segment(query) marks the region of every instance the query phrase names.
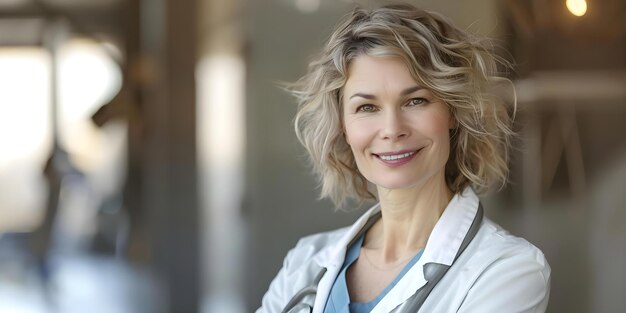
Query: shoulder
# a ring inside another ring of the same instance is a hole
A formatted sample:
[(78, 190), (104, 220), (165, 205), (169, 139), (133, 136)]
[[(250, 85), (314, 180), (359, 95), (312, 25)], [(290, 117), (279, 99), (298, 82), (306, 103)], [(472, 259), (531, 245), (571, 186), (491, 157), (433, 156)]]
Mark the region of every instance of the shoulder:
[(335, 247), (337, 242), (341, 236), (345, 235), (347, 228), (315, 234), (303, 237), (298, 242), (287, 254), (285, 258), (281, 269), (272, 281), (268, 290), (265, 294), (262, 301), (262, 305), (257, 311), (257, 313), (274, 312), (281, 312), (285, 306), (298, 290), (303, 290), (309, 286), (313, 280), (320, 272), (320, 268), (314, 260), (316, 256), (326, 250)]
[[(461, 309), (457, 312), (499, 312), (508, 311), (503, 308), (519, 308), (520, 312), (544, 312), (547, 306), (550, 290), (550, 279), (551, 269), (542, 251), (525, 239), (513, 235), (492, 221), (485, 218), (476, 237), (477, 241), (468, 246), (470, 253), (463, 269), (466, 279), (466, 291)], [(493, 294), (499, 294), (499, 298), (493, 298)]]
[(480, 255), (487, 260), (495, 261), (509, 259), (517, 259), (524, 260), (528, 262), (535, 263), (538, 267), (545, 268), (549, 271), (549, 265), (542, 251), (538, 248), (523, 238), (513, 235), (494, 222), (487, 218), (485, 218), (479, 232), (476, 253)]
[(289, 252), (285, 260), (285, 265), (292, 269), (296, 269), (302, 265), (308, 263), (311, 259), (313, 257), (321, 251), (335, 246), (336, 243), (345, 235), (349, 228), (350, 227), (344, 227), (339, 229), (308, 235), (299, 239), (297, 243)]

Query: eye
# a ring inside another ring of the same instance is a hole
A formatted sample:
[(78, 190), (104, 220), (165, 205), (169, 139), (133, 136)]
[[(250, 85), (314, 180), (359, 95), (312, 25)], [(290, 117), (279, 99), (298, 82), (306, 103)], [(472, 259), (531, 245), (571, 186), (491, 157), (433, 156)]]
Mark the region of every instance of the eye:
[(413, 98), (411, 99), (410, 99), (407, 105), (410, 106), (418, 106), (423, 105), (427, 103), (427, 99), (423, 98)]
[(376, 110), (375, 106), (371, 104), (365, 104), (358, 107), (357, 106), (356, 112), (367, 112), (365, 113), (375, 112)]

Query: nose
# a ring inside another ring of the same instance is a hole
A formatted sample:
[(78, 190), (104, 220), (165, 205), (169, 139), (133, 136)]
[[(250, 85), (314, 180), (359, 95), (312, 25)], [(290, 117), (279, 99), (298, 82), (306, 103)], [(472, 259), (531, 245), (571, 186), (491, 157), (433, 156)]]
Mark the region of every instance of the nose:
[(409, 136), (410, 132), (406, 121), (402, 114), (399, 110), (388, 110), (384, 117), (384, 124), (381, 130), (381, 137), (386, 140), (395, 141)]

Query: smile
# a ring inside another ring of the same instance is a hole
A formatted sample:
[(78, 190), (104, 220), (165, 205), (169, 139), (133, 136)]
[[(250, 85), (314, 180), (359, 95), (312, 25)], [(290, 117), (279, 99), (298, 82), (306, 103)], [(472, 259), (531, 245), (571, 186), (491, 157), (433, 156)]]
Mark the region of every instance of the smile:
[(391, 167), (397, 167), (405, 164), (411, 161), (422, 149), (421, 148), (417, 150), (408, 150), (388, 153), (374, 154), (378, 160), (379, 160), (385, 165)]
[(387, 161), (395, 160), (400, 159), (406, 158), (416, 153), (415, 152), (415, 151), (411, 152), (408, 152), (403, 154), (391, 155), (380, 155), (379, 157), (384, 160)]

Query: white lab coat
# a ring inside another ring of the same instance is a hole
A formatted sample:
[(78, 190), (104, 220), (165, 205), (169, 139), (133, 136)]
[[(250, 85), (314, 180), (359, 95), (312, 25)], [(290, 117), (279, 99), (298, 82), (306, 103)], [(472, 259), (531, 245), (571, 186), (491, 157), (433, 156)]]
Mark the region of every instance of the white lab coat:
[[(548, 303), (550, 284), (550, 268), (542, 252), (524, 239), (513, 236), (485, 217), (474, 239), (432, 291), (422, 306), (420, 312), (498, 313), (529, 312), (545, 312)], [(350, 227), (304, 237), (297, 244), (287, 255), (282, 268), (272, 282), (257, 313), (280, 313), (291, 298), (304, 287), (310, 284), (322, 266), (328, 269), (318, 285), (317, 297), (307, 296), (304, 301), (313, 305), (313, 313), (322, 313), (332, 286), (344, 261), (347, 245), (363, 226), (369, 217), (380, 210), (377, 204), (368, 211)], [(420, 259), (373, 309), (372, 313), (400, 312), (404, 302), (426, 283), (423, 270), (424, 265), (431, 262), (450, 265), (454, 259), (468, 230), (478, 210), (479, 199), (470, 187), (453, 197), (432, 232)]]

